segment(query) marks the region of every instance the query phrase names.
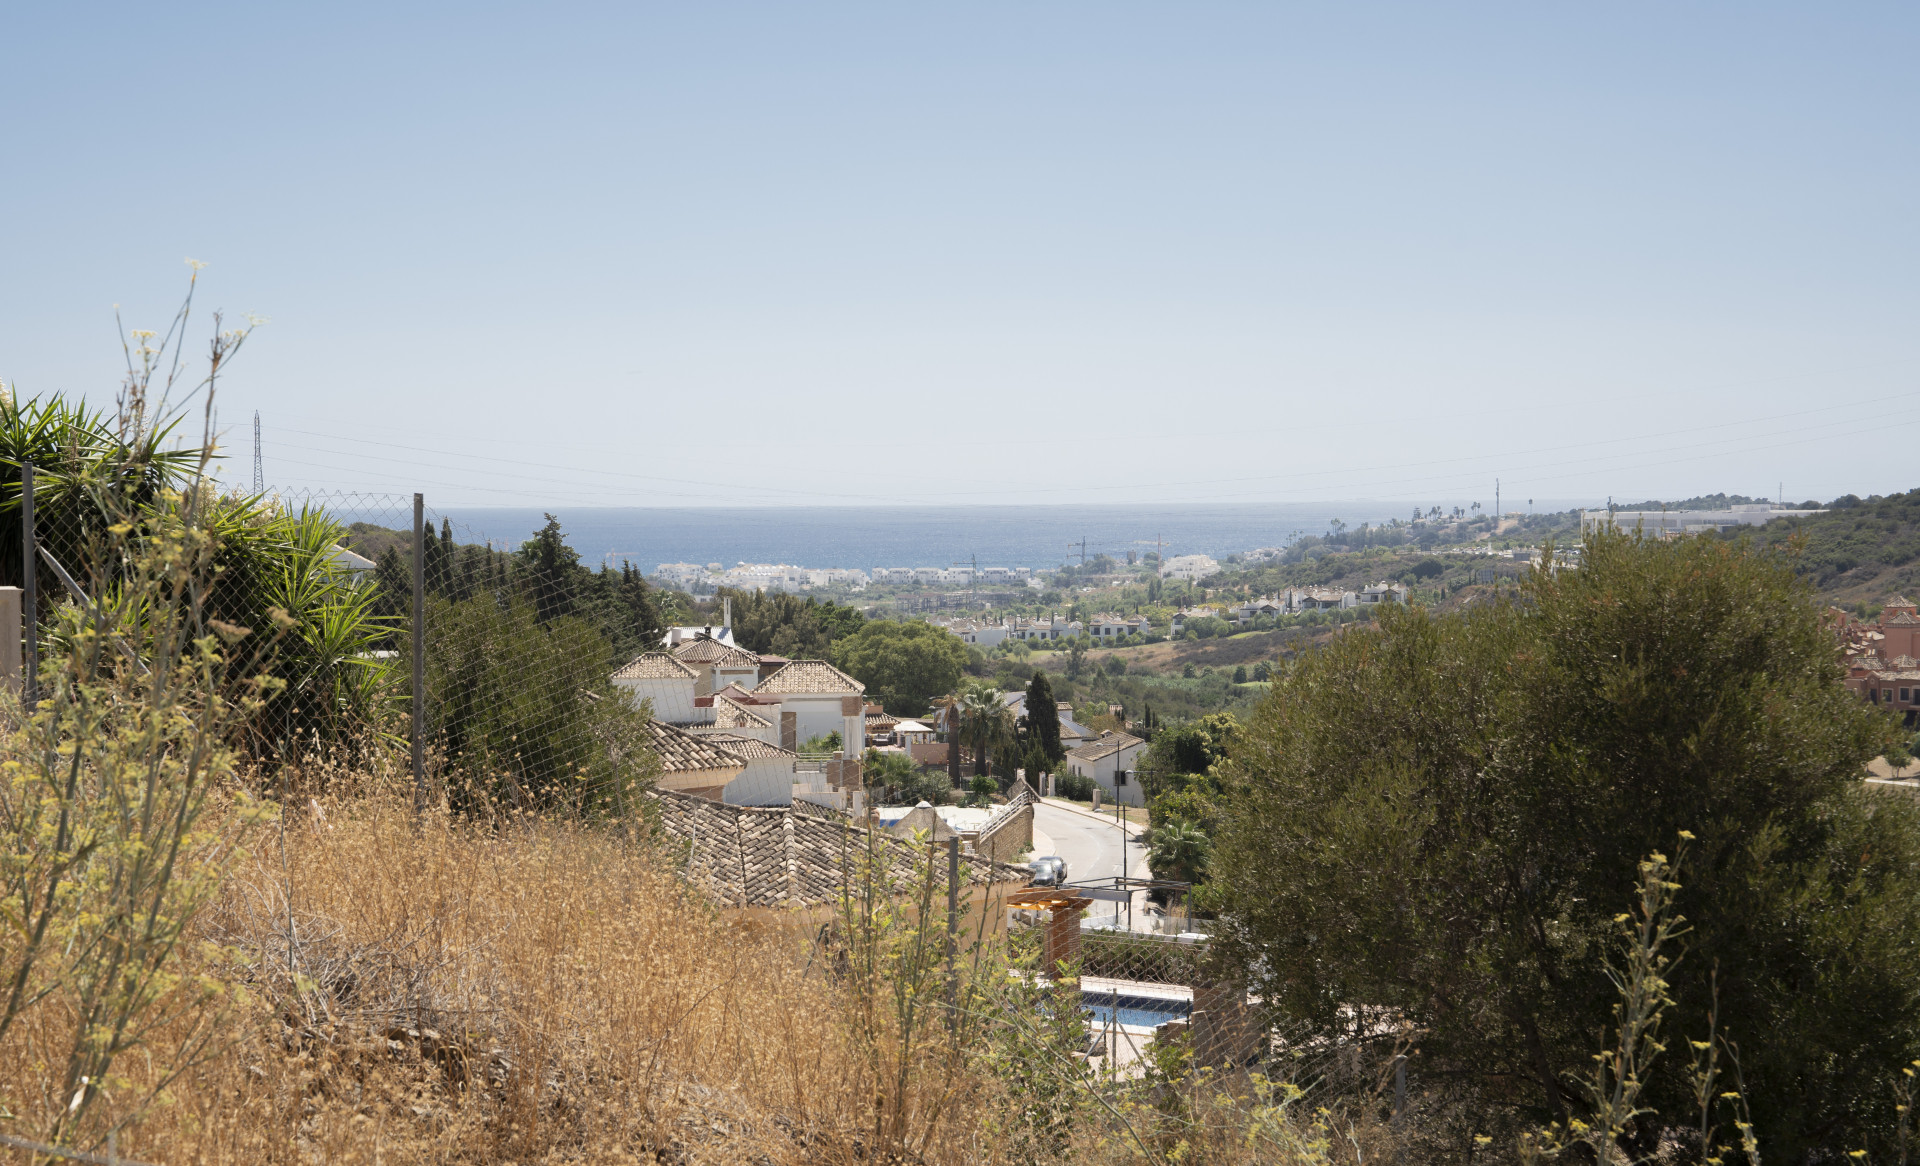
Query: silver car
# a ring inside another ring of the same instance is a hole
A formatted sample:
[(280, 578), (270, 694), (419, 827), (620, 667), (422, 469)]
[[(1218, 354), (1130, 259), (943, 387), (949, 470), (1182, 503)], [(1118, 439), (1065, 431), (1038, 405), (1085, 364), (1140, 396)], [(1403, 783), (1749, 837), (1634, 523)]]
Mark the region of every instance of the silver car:
[(1032, 875), (1032, 884), (1036, 886), (1059, 886), (1068, 880), (1068, 866), (1064, 859), (1054, 856), (1041, 856), (1032, 860), (1028, 865)]

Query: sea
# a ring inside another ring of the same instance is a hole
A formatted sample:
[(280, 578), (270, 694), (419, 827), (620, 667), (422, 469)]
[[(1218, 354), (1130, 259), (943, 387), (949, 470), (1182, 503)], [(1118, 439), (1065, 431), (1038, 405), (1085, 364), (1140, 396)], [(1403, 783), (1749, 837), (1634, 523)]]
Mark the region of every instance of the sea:
[[(650, 572), (661, 564), (779, 563), (811, 568), (938, 567), (961, 565), (1050, 568), (1103, 553), (1125, 563), (1127, 552), (1224, 556), (1284, 544), (1293, 536), (1325, 533), (1336, 520), (1350, 527), (1408, 517), (1411, 511), (1396, 504), (1357, 502), (1349, 504), (1265, 505), (850, 507), (796, 508), (558, 508), (553, 510), (572, 548), (588, 563), (629, 561)], [(546, 522), (543, 509), (450, 507), (445, 513), (456, 541), (515, 548)]]

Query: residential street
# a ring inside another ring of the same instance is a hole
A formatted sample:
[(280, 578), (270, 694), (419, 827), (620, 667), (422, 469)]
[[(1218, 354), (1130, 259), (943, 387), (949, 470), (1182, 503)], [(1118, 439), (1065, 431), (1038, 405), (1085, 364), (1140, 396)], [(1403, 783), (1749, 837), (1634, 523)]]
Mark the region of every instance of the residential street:
[[(1110, 879), (1122, 874), (1122, 829), (1110, 818), (1098, 817), (1081, 805), (1061, 799), (1046, 799), (1035, 806), (1034, 830), (1050, 839), (1053, 853), (1067, 861), (1070, 882)], [(1144, 847), (1137, 841), (1134, 830), (1125, 831), (1125, 858), (1133, 876), (1148, 877)], [(1116, 904), (1098, 903), (1089, 913), (1089, 917), (1111, 916)], [(1145, 917), (1141, 910), (1145, 897), (1139, 895), (1134, 906), (1135, 927), (1143, 927)], [(1119, 904), (1121, 916), (1125, 915), (1125, 904)]]

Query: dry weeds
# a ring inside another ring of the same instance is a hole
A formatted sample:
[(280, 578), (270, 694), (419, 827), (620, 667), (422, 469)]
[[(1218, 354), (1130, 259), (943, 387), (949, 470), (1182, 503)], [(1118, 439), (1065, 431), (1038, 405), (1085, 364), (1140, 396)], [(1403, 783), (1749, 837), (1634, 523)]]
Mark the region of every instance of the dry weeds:
[[(849, 1002), (816, 943), (817, 919), (751, 919), (712, 907), (679, 881), (637, 830), (525, 819), (481, 828), (432, 817), (418, 825), (399, 798), (374, 797), (305, 807), (265, 835), (201, 923), (197, 970), (231, 985), (226, 1041), (213, 1056), (185, 1070), (119, 1137), (120, 1154), (168, 1166), (273, 1163), (845, 1163), (902, 1160), (871, 1141), (878, 1089), (853, 1041)], [(953, 1066), (930, 1053), (914, 1081), (939, 1123), (912, 1160), (948, 1163), (1002, 1161), (987, 1118), (1002, 1088), (980, 1065)], [(64, 1014), (48, 1006), (0, 1049), (0, 1078), (20, 1085), (48, 1076), (46, 1054), (64, 1039)], [(152, 1086), (161, 1068), (129, 1055), (103, 1101), (117, 1119)], [(0, 1128), (31, 1134), (60, 1102), (47, 1088), (13, 1088), (26, 1110)], [(1326, 1153), (1250, 1154), (1233, 1131), (1217, 1131), (1205, 1160), (1327, 1160)], [(1079, 1161), (1132, 1160), (1136, 1152), (1110, 1129), (1088, 1128)]]

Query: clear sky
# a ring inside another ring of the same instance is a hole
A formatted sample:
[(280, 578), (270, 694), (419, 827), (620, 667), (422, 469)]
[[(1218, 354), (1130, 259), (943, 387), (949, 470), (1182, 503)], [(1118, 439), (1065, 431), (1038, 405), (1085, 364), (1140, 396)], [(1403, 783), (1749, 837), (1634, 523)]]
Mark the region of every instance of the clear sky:
[(205, 262), (199, 305), (267, 316), (223, 387), (220, 415), (243, 462), (261, 411), (269, 481), (283, 486), (415, 490), (443, 504), (610, 505), (1386, 499), (1419, 502), (1539, 498), (1674, 497), (1719, 490), (1816, 499), (1920, 486), (1920, 214), (1920, 6), (1909, 4), (1040, 4), (8, 5), (1, 16), (0, 375), (25, 394), (63, 389), (110, 400), (119, 370), (113, 304), (133, 327), (165, 325), (193, 258)]

